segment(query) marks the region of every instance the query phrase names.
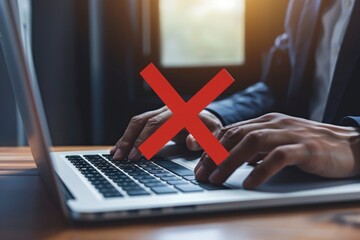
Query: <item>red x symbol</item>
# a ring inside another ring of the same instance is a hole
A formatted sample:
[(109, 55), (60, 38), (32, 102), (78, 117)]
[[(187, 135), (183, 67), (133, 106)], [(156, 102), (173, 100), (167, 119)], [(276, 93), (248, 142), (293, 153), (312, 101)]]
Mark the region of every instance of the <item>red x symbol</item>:
[(228, 157), (229, 153), (220, 143), (199, 118), (198, 115), (208, 104), (214, 100), (229, 86), (235, 81), (225, 69), (222, 70), (186, 103), (155, 66), (151, 62), (140, 74), (171, 111), (173, 115), (145, 141), (138, 148), (147, 159), (151, 158), (169, 141), (184, 128), (188, 130), (204, 150), (215, 163), (219, 164)]

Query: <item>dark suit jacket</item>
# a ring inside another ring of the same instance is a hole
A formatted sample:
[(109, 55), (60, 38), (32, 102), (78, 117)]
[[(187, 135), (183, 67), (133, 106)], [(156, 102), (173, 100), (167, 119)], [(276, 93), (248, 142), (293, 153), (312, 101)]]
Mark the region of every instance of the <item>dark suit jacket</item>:
[[(285, 33), (278, 37), (268, 55), (261, 80), (243, 91), (223, 100), (210, 104), (207, 109), (219, 117), (225, 125), (235, 122), (259, 116), (268, 112), (275, 111), (306, 118), (309, 116), (308, 107), (308, 100), (311, 93), (311, 86), (313, 74), (315, 48), (318, 40), (317, 34), (320, 29), (319, 23), (322, 7), (327, 0), (290, 0), (285, 21)], [(324, 115), (323, 122), (335, 124), (360, 126), (360, 1), (355, 1), (355, 6), (346, 31), (338, 59)]]

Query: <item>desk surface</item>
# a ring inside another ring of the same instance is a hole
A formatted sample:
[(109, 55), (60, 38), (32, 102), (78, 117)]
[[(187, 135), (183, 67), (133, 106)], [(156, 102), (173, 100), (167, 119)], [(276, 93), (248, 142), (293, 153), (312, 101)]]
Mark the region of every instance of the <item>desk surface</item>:
[[(128, 222), (124, 221), (108, 224), (95, 224), (84, 226), (72, 226), (64, 222), (56, 210), (43, 186), (28, 148), (11, 147), (0, 149), (0, 239), (84, 239), (169, 239), (173, 240), (180, 239), (204, 239), (208, 240), (213, 239), (359, 239), (360, 231), (360, 204), (352, 203), (280, 209), (271, 209), (251, 211), (241, 211), (217, 214), (142, 220)], [(80, 148), (72, 147), (61, 147), (56, 150), (75, 150)]]

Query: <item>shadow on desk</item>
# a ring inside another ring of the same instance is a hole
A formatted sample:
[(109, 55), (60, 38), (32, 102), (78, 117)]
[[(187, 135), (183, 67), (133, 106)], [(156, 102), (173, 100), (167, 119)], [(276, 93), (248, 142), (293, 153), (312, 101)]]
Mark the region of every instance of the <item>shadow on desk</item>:
[(64, 228), (65, 224), (64, 220), (61, 216), (60, 212), (56, 210), (54, 205), (42, 184), (40, 176), (38, 174), (36, 169), (29, 169), (0, 175), (1, 202), (0, 205), (0, 239), (41, 239), (46, 238), (60, 231)]

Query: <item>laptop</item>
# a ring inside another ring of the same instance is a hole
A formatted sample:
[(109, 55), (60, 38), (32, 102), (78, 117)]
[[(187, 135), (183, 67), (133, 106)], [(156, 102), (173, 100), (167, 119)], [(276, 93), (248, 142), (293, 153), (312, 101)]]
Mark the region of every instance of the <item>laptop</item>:
[(67, 218), (80, 221), (95, 221), (151, 217), (159, 216), (200, 213), (270, 207), (279, 207), (295, 205), (360, 200), (360, 179), (349, 179), (334, 181), (303, 173), (295, 168), (289, 168), (284, 170), (254, 191), (250, 191), (242, 189), (242, 182), (251, 171), (252, 167), (246, 164), (240, 167), (226, 182), (222, 187), (199, 183), (195, 180), (193, 170), (198, 160), (198, 156), (188, 155), (175, 145), (167, 145), (162, 152), (151, 161), (143, 159), (136, 163), (131, 163), (127, 161), (113, 161), (108, 151), (51, 152), (51, 141), (35, 73), (33, 61), (26, 56), (15, 14), (16, 8), (14, 0), (0, 0), (0, 39), (18, 107), (20, 111), (30, 147), (39, 172), (44, 183), (52, 197)]

